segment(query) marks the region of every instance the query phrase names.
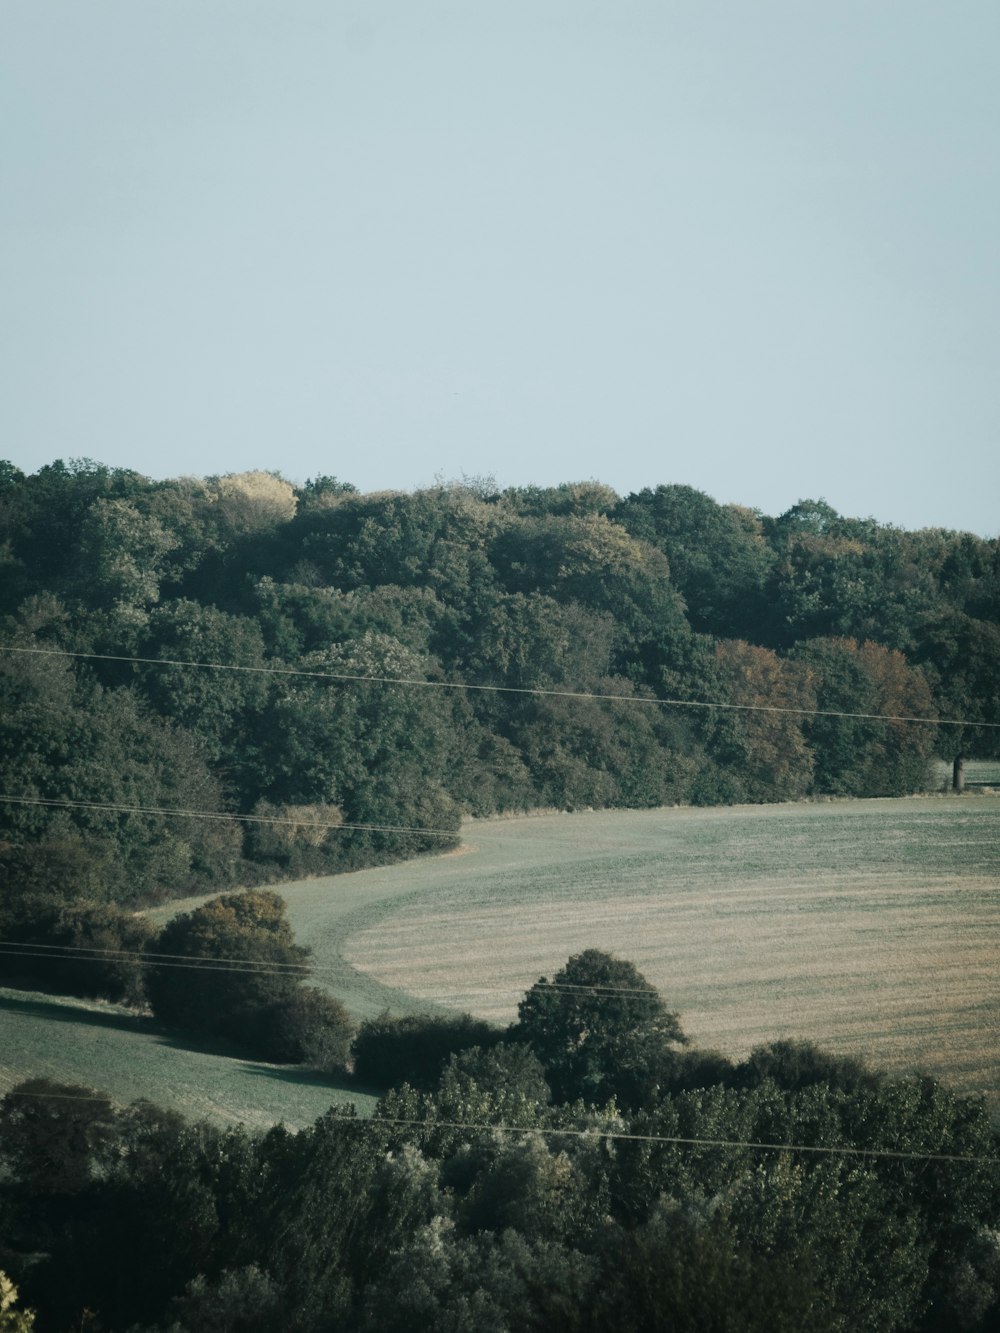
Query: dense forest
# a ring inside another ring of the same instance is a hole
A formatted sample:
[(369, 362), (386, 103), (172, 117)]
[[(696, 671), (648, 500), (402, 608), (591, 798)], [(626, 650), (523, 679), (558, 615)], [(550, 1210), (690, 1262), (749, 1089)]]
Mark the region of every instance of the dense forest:
[[(1000, 543), (958, 532), (897, 530), (808, 500), (772, 519), (679, 485), (620, 496), (599, 483), (499, 490), (482, 478), (416, 492), (363, 494), (329, 476), (296, 487), (269, 472), (161, 481), (83, 461), (52, 464), (29, 476), (0, 463), (0, 871), (37, 905), (48, 897), (125, 905), (210, 887), (355, 867), (445, 846), (464, 816), (522, 809), (776, 801), (815, 795), (900, 795), (925, 787), (931, 755), (992, 755), (1000, 733), (973, 724), (1000, 721)], [(968, 720), (964, 727), (882, 722), (845, 713)], [(146, 807), (133, 815), (82, 805)]]
[(1000, 1157), (985, 1110), (926, 1079), (888, 1080), (857, 1063), (787, 1042), (760, 1049), (739, 1064), (687, 1046), (680, 1019), (632, 965), (590, 949), (530, 988), (506, 1031), (447, 1019), (370, 1024), (357, 1060), (395, 1082), (368, 1121), (334, 1109), (298, 1135), (277, 1126), (265, 1134), (188, 1123), (145, 1102), (121, 1109), (94, 1090), (30, 1079), (0, 1102), (0, 1265), (20, 1290), (0, 1289), (0, 1328), (31, 1328), (25, 1307), (37, 1311), (37, 1332), (130, 1330), (134, 1333), (492, 1333), (678, 1330), (694, 1333), (895, 1333), (989, 1333), (1000, 1314)]

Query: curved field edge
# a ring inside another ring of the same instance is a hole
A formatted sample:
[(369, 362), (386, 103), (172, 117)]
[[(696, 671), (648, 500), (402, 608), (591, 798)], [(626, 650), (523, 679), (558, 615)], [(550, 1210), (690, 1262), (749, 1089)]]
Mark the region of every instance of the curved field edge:
[[(550, 814), (467, 822), (459, 851), (376, 869), (280, 885), (298, 939), (312, 948), (317, 980), (362, 1018), (387, 1008), (397, 1012), (460, 1008), (504, 1023), (513, 1017), (520, 994), (542, 974), (552, 975), (571, 953), (596, 945), (634, 961), (660, 989), (696, 1043), (738, 1056), (769, 1040), (804, 1037), (900, 1073), (930, 1071), (961, 1091), (982, 1093), (1000, 1110), (1000, 1082), (994, 1048), (1000, 1008), (994, 977), (1000, 950), (1000, 799), (979, 795), (751, 806)], [(160, 910), (163, 917), (202, 899)]]
[[(296, 936), (313, 950), (316, 977), (360, 1019), (386, 1008), (399, 1012), (454, 1007), (506, 1022), (525, 988), (585, 946), (610, 949), (634, 962), (657, 984), (695, 1042), (736, 1055), (778, 1037), (810, 1038), (834, 1050), (857, 1053), (898, 1073), (922, 1068), (965, 1092), (981, 1092), (1000, 1110), (1000, 1084), (995, 1053), (1000, 1004), (995, 980), (1000, 947), (1000, 797), (984, 796), (552, 814), (467, 822), (459, 850), (395, 865), (280, 885)], [(0, 1089), (37, 1073), (103, 1088), (119, 1101), (144, 1096), (189, 1114), (252, 1124), (306, 1124), (334, 1102), (354, 1101), (364, 1115), (375, 1099), (289, 1069), (176, 1046), (162, 1032), (127, 1030), (136, 1017), (120, 1010), (121, 1023), (103, 1021), (117, 1007), (0, 991), (0, 1021), (5, 1037)], [(204, 896), (168, 904), (150, 914), (160, 921), (206, 900)]]
[[(372, 982), (424, 1004), (460, 1008), (502, 1022), (513, 1017), (518, 996), (541, 974), (552, 975), (570, 954), (593, 945), (629, 958), (657, 985), (696, 1043), (742, 1057), (755, 1045), (781, 1038), (809, 1039), (898, 1073), (931, 1072), (961, 1092), (982, 1093), (1000, 1110), (1000, 1074), (995, 1053), (1000, 1003), (996, 982), (1000, 943), (1000, 802), (994, 796), (960, 800), (933, 798), (573, 815), (467, 827), (470, 853), (449, 863), (427, 862), (409, 878), (410, 891), (370, 905), (367, 925), (359, 912), (342, 919), (341, 958)], [(295, 924), (323, 962), (331, 956), (322, 924), (311, 941), (308, 913)]]

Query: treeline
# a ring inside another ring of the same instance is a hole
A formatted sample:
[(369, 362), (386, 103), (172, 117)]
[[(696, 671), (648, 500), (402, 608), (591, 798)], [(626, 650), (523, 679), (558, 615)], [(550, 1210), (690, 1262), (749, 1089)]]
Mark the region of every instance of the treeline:
[(801, 1329), (870, 1333), (987, 1333), (1000, 1317), (1000, 1171), (997, 1139), (981, 1102), (958, 1098), (928, 1078), (897, 1081), (809, 1046), (772, 1044), (739, 1063), (687, 1047), (678, 1017), (632, 965), (590, 949), (529, 989), (507, 1031), (407, 1020), (406, 1035), (387, 1018), (369, 1026), (369, 1058), (410, 1062), (412, 1077), (384, 1095), (371, 1121), (335, 1109), (298, 1135), (277, 1127), (262, 1135), (189, 1123), (146, 1102), (119, 1109), (93, 1090), (33, 1080), (11, 1091), (0, 1105), (0, 1266), (37, 1314), (36, 1333), (81, 1327), (137, 1333), (378, 1333), (641, 1330), (667, 1328), (702, 1333), (800, 1333)]
[[(298, 488), (267, 472), (161, 482), (82, 461), (49, 465), (30, 477), (0, 463), (0, 646), (36, 652), (0, 652), (0, 790), (9, 797), (89, 803), (90, 809), (0, 802), (0, 858), (14, 898), (68, 910), (78, 903), (129, 903), (211, 887), (362, 866), (448, 845), (463, 815), (535, 808), (769, 801), (812, 795), (895, 795), (922, 788), (933, 751), (988, 756), (999, 732), (817, 715), (847, 712), (1000, 721), (1000, 553), (997, 542), (939, 530), (912, 533), (838, 515), (822, 502), (804, 502), (774, 520), (675, 485), (621, 497), (598, 483), (496, 491), (485, 482), (367, 495), (326, 476)], [(655, 705), (667, 698), (687, 704), (771, 705), (789, 712)], [(44, 654), (49, 649), (104, 656), (72, 659)], [(600, 694), (594, 701), (562, 697), (559, 692)]]

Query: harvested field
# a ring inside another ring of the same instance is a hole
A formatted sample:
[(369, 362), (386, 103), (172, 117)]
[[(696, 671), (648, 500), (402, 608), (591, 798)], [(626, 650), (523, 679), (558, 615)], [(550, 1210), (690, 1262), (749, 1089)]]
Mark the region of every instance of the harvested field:
[(837, 1051), (855, 1053), (899, 1073), (920, 1069), (940, 1076), (960, 1091), (985, 1093), (1000, 1108), (997, 1032), (1000, 1027), (1000, 801), (982, 797), (573, 815), (471, 825), (466, 832), (474, 853), (445, 867), (441, 860), (420, 864), (421, 881), (437, 867), (437, 881), (402, 901), (390, 900), (369, 924), (351, 930), (341, 955), (362, 973), (395, 991), (506, 1022), (526, 986), (587, 946), (608, 949), (635, 962), (680, 1013), (685, 1029), (696, 1042), (736, 1056), (775, 1038), (808, 1038)]

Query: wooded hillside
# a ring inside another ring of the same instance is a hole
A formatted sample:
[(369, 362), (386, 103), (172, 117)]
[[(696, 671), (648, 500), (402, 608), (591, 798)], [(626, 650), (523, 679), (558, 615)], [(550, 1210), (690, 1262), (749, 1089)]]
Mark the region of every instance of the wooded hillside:
[[(773, 801), (815, 794), (894, 795), (922, 789), (932, 753), (992, 755), (999, 731), (818, 715), (811, 710), (1000, 722), (1000, 546), (966, 533), (906, 531), (839, 515), (823, 502), (805, 501), (773, 519), (682, 486), (662, 486), (622, 498), (597, 482), (497, 492), (487, 480), (365, 495), (328, 476), (297, 488), (269, 472), (163, 481), (85, 461), (47, 466), (31, 477), (0, 463), (0, 645), (106, 656), (71, 657), (24, 651), (0, 653), (0, 790), (9, 797), (257, 817), (255, 822), (0, 802), (3, 871), (23, 899), (128, 903), (212, 886), (354, 867), (446, 845), (463, 816), (530, 808)], [(744, 711), (744, 705), (803, 711)]]

